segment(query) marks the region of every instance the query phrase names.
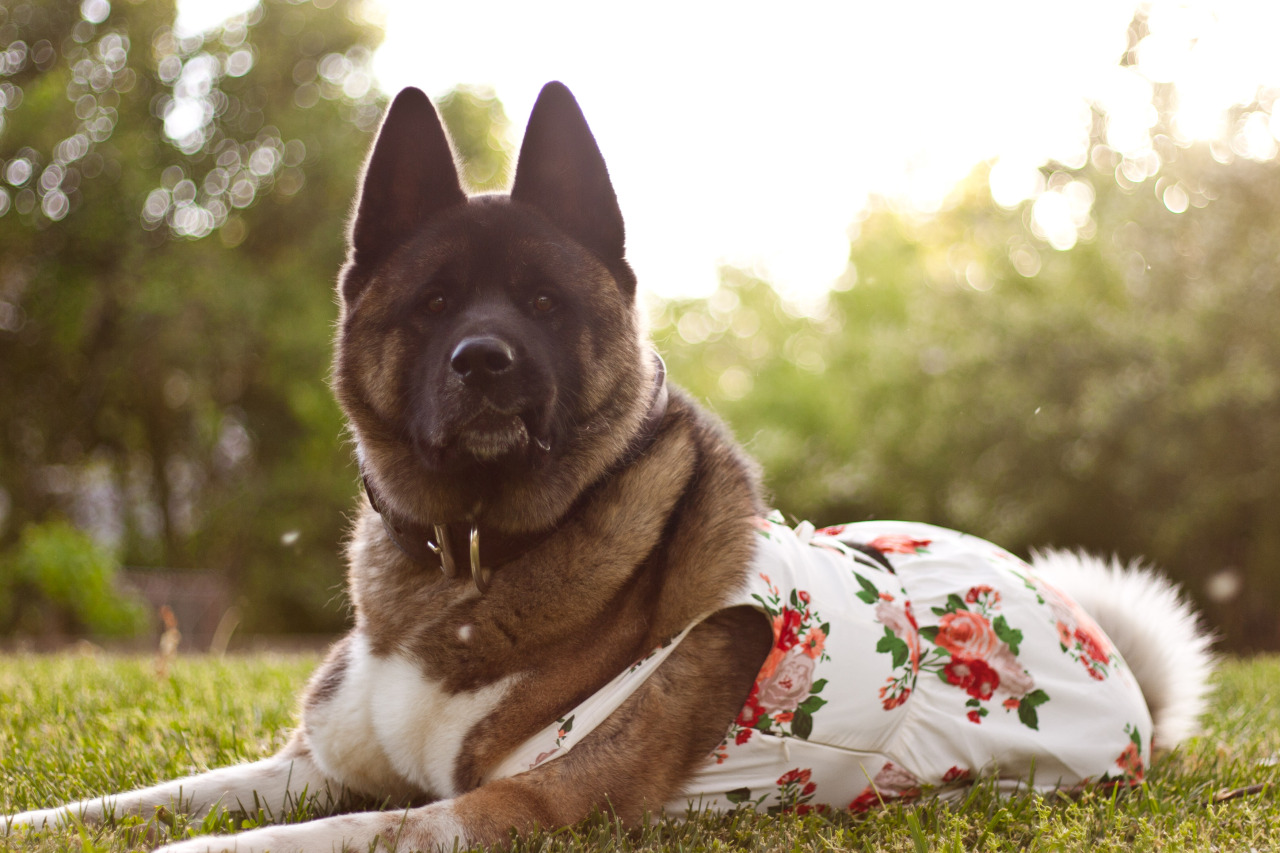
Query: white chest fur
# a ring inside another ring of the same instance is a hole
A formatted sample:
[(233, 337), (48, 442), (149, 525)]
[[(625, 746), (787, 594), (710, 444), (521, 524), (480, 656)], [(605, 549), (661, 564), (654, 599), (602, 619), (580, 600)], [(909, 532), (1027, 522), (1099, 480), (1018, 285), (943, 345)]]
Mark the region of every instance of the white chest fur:
[(511, 676), (475, 691), (448, 693), (439, 682), (427, 677), (416, 662), (404, 656), (377, 657), (370, 653), (366, 637), (357, 633), (350, 642), (348, 667), (337, 691), (329, 700), (307, 710), (305, 722), (313, 753), (325, 773), (353, 791), (374, 795), (393, 796), (427, 793), (439, 797), (457, 796), (453, 781), (455, 763), (469, 728), (489, 714), (503, 699), (518, 676)]

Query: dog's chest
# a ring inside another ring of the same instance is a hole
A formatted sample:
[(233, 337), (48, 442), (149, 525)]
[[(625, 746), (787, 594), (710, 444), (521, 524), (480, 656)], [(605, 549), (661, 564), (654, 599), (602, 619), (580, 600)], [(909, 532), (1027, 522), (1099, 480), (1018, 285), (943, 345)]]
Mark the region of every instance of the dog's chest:
[(352, 639), (349, 661), (341, 683), (330, 699), (307, 709), (305, 722), (312, 749), (325, 772), (355, 791), (378, 795), (400, 793), (410, 796), (422, 793), (449, 798), (460, 793), (454, 785), (454, 769), (469, 729), (496, 709), (518, 676), (510, 676), (473, 691), (449, 692), (440, 681), (427, 677), (418, 662), (402, 655), (376, 656), (370, 652), (367, 639), (358, 633)]

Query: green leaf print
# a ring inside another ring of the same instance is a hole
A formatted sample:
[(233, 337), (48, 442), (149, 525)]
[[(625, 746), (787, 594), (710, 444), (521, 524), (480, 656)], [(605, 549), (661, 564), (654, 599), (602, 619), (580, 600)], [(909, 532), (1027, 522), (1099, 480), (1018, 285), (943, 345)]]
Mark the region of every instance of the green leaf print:
[(1008, 625), (1007, 621), (1003, 615), (999, 615), (991, 623), (996, 636), (1006, 644), (1014, 656), (1019, 655), (1019, 645), (1023, 637), (1021, 630), (1012, 628)]
[(861, 591), (857, 593), (857, 597), (865, 603), (870, 604), (875, 604), (879, 599), (879, 589), (873, 584), (859, 573), (854, 572), (854, 576), (861, 586)]
[(824, 677), (823, 679), (819, 679), (813, 682), (810, 688), (811, 694), (816, 694), (821, 692), (828, 682)]
[(810, 713), (802, 708), (799, 708), (795, 711), (791, 726), (793, 735), (800, 738), (807, 740), (812, 732), (813, 724), (813, 719)]
[(1049, 695), (1042, 689), (1037, 689), (1022, 697), (1019, 702), (1018, 711), (1019, 720), (1030, 729), (1038, 730), (1038, 716), (1037, 707), (1049, 701)]
[(890, 629), (886, 626), (884, 636), (877, 642), (876, 651), (883, 653), (893, 653), (892, 665), (895, 669), (905, 664), (909, 657), (910, 651), (908, 644)]
[(827, 703), (827, 700), (812, 695), (799, 705), (797, 711), (811, 715)]
[(964, 600), (958, 594), (952, 593), (948, 595), (947, 603), (945, 607), (935, 607), (931, 608), (932, 612), (936, 615), (940, 616), (959, 611), (968, 611), (969, 609)]

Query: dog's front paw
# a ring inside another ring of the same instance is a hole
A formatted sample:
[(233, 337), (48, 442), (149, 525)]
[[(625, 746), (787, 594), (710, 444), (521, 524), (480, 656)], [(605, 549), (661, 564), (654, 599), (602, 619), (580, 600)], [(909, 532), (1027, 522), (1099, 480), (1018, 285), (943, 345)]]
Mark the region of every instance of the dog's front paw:
[(196, 837), (172, 843), (158, 849), (153, 853), (269, 853), (339, 853), (346, 850), (368, 850), (368, 840), (359, 833), (344, 832), (334, 825), (335, 818), (300, 824), (264, 827), (233, 835), (213, 835)]
[(442, 801), (423, 807), (401, 812), (370, 812), (336, 816), (298, 824), (265, 827), (234, 835), (200, 837), (181, 841), (160, 848), (155, 853), (294, 853), (337, 853), (342, 850), (367, 851), (376, 846), (380, 850), (448, 851), (469, 846), (464, 829), (455, 816), (451, 801)]
[(156, 849), (153, 853), (213, 853), (213, 851), (220, 851), (235, 850), (234, 841), (234, 836), (227, 837), (217, 836), (208, 836), (172, 843)]
[(273, 828), (262, 830), (256, 830), (235, 835), (212, 835), (198, 837), (172, 843), (157, 849), (154, 853), (267, 853), (292, 853), (308, 849), (296, 843), (291, 843), (285, 838), (276, 837), (282, 828)]
[(11, 834), (23, 830), (34, 830), (55, 829), (68, 825), (72, 820), (72, 814), (67, 808), (34, 810), (0, 817), (0, 835)]

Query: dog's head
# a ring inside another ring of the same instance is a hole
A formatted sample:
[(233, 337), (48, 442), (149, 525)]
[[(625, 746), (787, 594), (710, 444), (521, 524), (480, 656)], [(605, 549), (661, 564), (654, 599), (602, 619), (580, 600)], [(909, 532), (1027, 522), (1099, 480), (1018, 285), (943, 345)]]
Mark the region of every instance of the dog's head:
[(654, 377), (641, 340), (635, 305), (635, 278), (625, 259), (623, 221), (603, 159), (572, 94), (560, 83), (545, 86), (531, 114), (510, 195), (469, 195), (462, 189), (445, 131), (433, 106), (418, 89), (406, 89), (391, 104), (368, 161), (350, 233), (348, 262), (340, 277), (341, 315), (335, 362), (335, 389), (352, 425), (365, 473), (400, 513), (425, 521), (454, 521), (483, 515), (492, 523), (517, 529), (549, 523), (622, 452), (645, 414), (644, 392)]

